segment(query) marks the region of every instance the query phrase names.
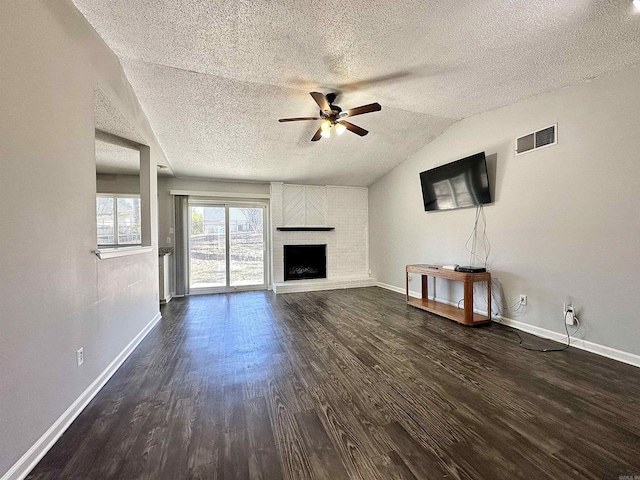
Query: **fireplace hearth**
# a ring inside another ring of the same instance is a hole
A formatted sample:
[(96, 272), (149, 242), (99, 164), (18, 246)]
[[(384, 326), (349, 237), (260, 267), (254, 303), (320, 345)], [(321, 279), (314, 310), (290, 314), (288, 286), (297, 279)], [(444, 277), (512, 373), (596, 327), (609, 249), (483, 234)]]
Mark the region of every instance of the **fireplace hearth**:
[(320, 245), (284, 245), (284, 281), (294, 280), (326, 278), (326, 244)]

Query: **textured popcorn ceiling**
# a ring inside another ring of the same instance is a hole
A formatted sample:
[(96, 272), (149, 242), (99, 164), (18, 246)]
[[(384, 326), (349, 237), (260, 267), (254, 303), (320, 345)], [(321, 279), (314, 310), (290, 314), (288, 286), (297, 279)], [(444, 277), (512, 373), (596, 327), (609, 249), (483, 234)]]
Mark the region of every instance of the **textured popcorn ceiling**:
[(102, 131), (139, 143), (144, 144), (144, 140), (117, 107), (101, 89), (96, 88), (94, 95), (94, 104), (95, 128)]
[[(524, 2), (520, 0), (446, 1), (314, 1), (117, 0), (74, 0), (75, 4), (117, 54), (176, 175), (252, 180), (354, 185), (369, 185), (460, 119), (623, 68), (640, 61), (640, 16), (634, 14), (630, 1), (545, 0)], [(313, 143), (309, 141), (318, 125), (312, 122), (280, 124), (277, 118), (315, 115), (317, 111), (308, 91), (342, 91), (338, 103), (343, 109), (377, 101), (383, 105), (383, 111), (354, 118), (353, 122), (372, 132), (363, 139), (347, 131), (343, 136)]]
[[(131, 143), (146, 144), (143, 138), (112, 101), (100, 88), (96, 88), (94, 94), (94, 121), (96, 132), (95, 152), (96, 170), (97, 174), (108, 174), (139, 175), (140, 169), (140, 151)], [(160, 176), (170, 176), (172, 171), (169, 168), (157, 171)], [(120, 141), (115, 137), (129, 140), (132, 142)]]
[(139, 150), (133, 148), (125, 142), (114, 141), (115, 137), (100, 134), (103, 132), (140, 143), (145, 143), (142, 138), (131, 124), (101, 89), (96, 87), (94, 97), (94, 109), (96, 134), (95, 149), (96, 173), (101, 174), (139, 175)]
[(140, 175), (139, 150), (122, 145), (116, 145), (112, 143), (96, 139), (95, 145), (96, 153), (96, 173), (102, 174)]

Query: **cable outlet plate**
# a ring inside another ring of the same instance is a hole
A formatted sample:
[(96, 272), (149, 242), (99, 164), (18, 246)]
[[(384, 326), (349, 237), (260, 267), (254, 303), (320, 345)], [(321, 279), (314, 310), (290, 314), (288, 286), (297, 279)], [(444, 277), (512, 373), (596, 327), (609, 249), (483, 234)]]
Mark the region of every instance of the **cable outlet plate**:
[(527, 304), (527, 295), (521, 294), (520, 295), (520, 303), (522, 306), (526, 306)]

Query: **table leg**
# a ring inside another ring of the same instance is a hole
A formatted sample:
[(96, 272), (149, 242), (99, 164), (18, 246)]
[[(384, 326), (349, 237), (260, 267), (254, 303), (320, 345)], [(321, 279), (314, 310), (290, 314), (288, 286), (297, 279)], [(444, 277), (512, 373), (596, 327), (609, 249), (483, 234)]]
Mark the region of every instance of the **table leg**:
[(428, 276), (426, 275), (422, 275), (422, 298), (424, 299), (428, 299)]
[(464, 281), (464, 323), (468, 325), (473, 325), (473, 282), (469, 281)]
[(405, 273), (406, 292), (406, 301), (409, 302), (409, 273), (407, 270)]
[(487, 314), (489, 318), (491, 321), (492, 313), (491, 305), (492, 297), (491, 287), (492, 285), (490, 278), (487, 282), (488, 295), (487, 304)]

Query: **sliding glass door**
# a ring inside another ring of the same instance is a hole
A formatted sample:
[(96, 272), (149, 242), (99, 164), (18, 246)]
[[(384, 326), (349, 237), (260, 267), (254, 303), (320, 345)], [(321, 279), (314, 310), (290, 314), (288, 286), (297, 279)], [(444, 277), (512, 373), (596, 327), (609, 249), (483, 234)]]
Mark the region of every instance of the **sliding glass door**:
[(265, 285), (265, 238), (264, 221), (265, 209), (261, 207), (234, 207), (228, 206), (229, 224), (229, 241), (230, 285), (235, 287), (242, 286)]
[(266, 204), (215, 204), (200, 202), (189, 203), (189, 270), (190, 292), (196, 293), (220, 292), (266, 288), (266, 231), (265, 226)]
[(189, 232), (189, 258), (190, 290), (226, 287), (227, 269), (226, 255), (227, 251), (226, 232), (226, 211), (224, 206), (190, 205), (189, 210), (190, 227)]

